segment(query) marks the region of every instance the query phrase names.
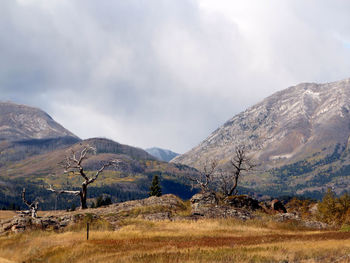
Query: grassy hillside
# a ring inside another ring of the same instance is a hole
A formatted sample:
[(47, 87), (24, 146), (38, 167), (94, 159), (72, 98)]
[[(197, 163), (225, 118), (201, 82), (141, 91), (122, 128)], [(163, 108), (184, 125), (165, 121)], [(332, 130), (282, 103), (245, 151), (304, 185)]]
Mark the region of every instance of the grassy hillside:
[(75, 176), (63, 174), (64, 169), (59, 163), (64, 159), (65, 155), (71, 154), (71, 150), (80, 150), (83, 144), (88, 144), (97, 148), (97, 154), (90, 157), (83, 165), (90, 175), (100, 168), (103, 162), (116, 159), (122, 160), (122, 164), (117, 168), (108, 168), (103, 172), (95, 183), (90, 185), (88, 189), (88, 198), (93, 199), (103, 194), (111, 197), (114, 202), (147, 197), (153, 175), (156, 174), (160, 175), (161, 183), (163, 189), (163, 193), (173, 193), (183, 198), (190, 198), (194, 193), (186, 178), (187, 176), (197, 174), (196, 170), (183, 165), (166, 163), (157, 160), (141, 149), (127, 146), (105, 139), (89, 139), (64, 149), (59, 149), (43, 154), (33, 156), (20, 161), (10, 163), (0, 167), (0, 183), (3, 187), (0, 188), (0, 207), (7, 207), (14, 203), (23, 206), (20, 196), (23, 187), (27, 188), (27, 193), (28, 199), (32, 200), (37, 199), (40, 203), (40, 209), (55, 209), (55, 203), (58, 209), (66, 209), (79, 204), (79, 199), (63, 195), (59, 196), (56, 203), (56, 195), (46, 190), (51, 183), (56, 189), (66, 189), (71, 190), (80, 188), (82, 180), (81, 176)]

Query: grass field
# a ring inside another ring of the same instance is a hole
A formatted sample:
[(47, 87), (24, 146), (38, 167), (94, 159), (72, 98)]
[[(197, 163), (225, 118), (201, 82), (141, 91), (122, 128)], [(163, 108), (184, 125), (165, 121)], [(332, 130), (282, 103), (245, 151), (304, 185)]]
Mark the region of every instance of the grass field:
[(298, 227), (290, 223), (274, 223), (270, 221), (258, 221), (252, 220), (244, 222), (232, 219), (187, 221), (160, 221), (154, 222), (135, 219), (121, 221), (121, 228), (116, 231), (107, 231), (108, 226), (100, 227), (98, 231), (93, 225), (90, 235), (90, 240), (86, 242), (86, 233), (83, 226), (60, 233), (52, 231), (37, 231), (0, 237), (0, 262), (122, 262), (350, 262), (350, 233), (337, 231), (321, 231), (297, 230)]

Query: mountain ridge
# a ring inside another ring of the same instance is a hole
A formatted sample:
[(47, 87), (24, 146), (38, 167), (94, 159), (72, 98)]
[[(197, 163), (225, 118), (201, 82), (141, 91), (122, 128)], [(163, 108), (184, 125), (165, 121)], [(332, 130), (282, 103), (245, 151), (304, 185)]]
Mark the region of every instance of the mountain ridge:
[(62, 137), (78, 137), (55, 121), (53, 119), (50, 115), (38, 108), (12, 102), (0, 102), (0, 140), (6, 140), (13, 141), (29, 139), (42, 139)]
[[(302, 83), (277, 92), (242, 112), (234, 116), (217, 129), (198, 145), (186, 153), (177, 157), (171, 161), (187, 165), (200, 169), (204, 166), (206, 161), (214, 158), (219, 160), (226, 164), (233, 155), (235, 146), (244, 145), (253, 158), (260, 164), (260, 168), (267, 171), (296, 163), (305, 160), (311, 163), (317, 160), (329, 160), (330, 156), (334, 156), (335, 151), (341, 155), (345, 155), (349, 148), (350, 128), (350, 78), (344, 80), (322, 84), (310, 83)], [(337, 170), (347, 163), (348, 159), (343, 159), (343, 164), (339, 163), (340, 157), (327, 164), (324, 170), (330, 169)], [(310, 178), (315, 175), (321, 166), (314, 166), (309, 174)], [(250, 179), (252, 183), (261, 181), (263, 177), (258, 175), (251, 175), (255, 180)], [(277, 182), (278, 174), (274, 174), (266, 183)], [(324, 172), (325, 176), (334, 172)], [(292, 176), (299, 176), (295, 171)], [(328, 182), (328, 186), (332, 186), (332, 183)]]

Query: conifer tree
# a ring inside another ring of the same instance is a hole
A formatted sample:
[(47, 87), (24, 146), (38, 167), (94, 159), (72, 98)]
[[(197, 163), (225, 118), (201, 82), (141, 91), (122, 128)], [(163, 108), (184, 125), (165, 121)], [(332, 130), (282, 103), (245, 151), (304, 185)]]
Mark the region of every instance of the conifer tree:
[(149, 196), (158, 196), (158, 197), (162, 195), (161, 187), (160, 184), (158, 175), (154, 175), (152, 181), (152, 183), (150, 189)]

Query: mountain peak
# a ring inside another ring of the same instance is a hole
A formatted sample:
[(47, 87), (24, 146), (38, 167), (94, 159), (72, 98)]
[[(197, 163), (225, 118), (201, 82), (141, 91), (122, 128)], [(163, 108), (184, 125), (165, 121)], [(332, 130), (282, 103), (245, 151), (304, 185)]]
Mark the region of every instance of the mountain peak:
[(11, 102), (0, 102), (0, 140), (7, 140), (12, 141), (32, 139), (44, 139), (49, 138), (64, 137), (68, 136), (77, 138), (78, 137), (56, 122), (46, 113), (40, 109)]
[(332, 152), (336, 144), (347, 145), (350, 132), (350, 78), (340, 81), (322, 84), (310, 83), (303, 83), (275, 93), (262, 101), (233, 117), (215, 131), (199, 145), (183, 155), (176, 157), (173, 161), (200, 168), (208, 158), (215, 158), (226, 161), (232, 156), (235, 146), (240, 145), (245, 145), (257, 160), (269, 166), (281, 165), (301, 159), (305, 155), (322, 152), (322, 149), (327, 149), (324, 154)]
[(154, 147), (144, 150), (147, 152), (151, 155), (157, 158), (158, 160), (168, 162), (174, 158), (179, 155), (179, 154), (167, 149), (157, 148), (158, 147)]

